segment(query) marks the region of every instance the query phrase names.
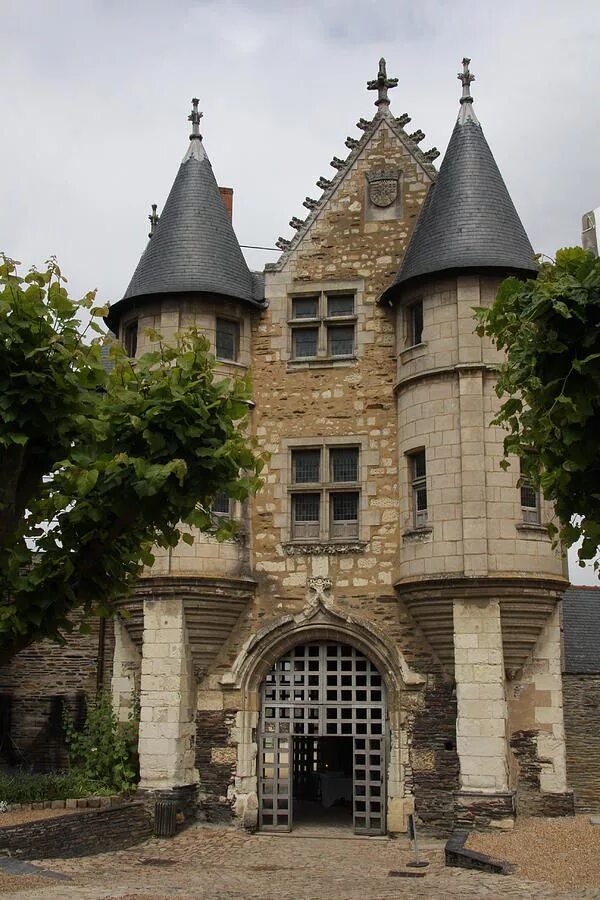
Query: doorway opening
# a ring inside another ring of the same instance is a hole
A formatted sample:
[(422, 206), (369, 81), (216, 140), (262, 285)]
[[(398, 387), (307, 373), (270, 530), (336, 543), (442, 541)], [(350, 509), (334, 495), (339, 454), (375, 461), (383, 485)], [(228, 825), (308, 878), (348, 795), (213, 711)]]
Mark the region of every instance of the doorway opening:
[(309, 824), (351, 826), (353, 821), (353, 743), (351, 737), (316, 737), (294, 736), (293, 741), (293, 802), (292, 825)]
[(261, 691), (258, 773), (259, 803), (259, 827), (264, 830), (290, 831), (300, 823), (345, 825), (360, 834), (385, 834), (386, 709), (384, 688), (379, 670), (359, 651), (350, 645), (326, 642), (295, 646), (275, 664), (264, 680)]

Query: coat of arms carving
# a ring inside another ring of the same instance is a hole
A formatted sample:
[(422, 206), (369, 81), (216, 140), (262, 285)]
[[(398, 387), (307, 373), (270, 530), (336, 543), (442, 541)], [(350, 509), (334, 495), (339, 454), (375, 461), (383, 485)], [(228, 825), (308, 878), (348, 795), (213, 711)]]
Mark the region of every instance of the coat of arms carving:
[(400, 171), (396, 170), (384, 170), (366, 173), (368, 185), (368, 193), (370, 202), (375, 206), (379, 208), (385, 208), (390, 206), (395, 203), (398, 198), (399, 190)]

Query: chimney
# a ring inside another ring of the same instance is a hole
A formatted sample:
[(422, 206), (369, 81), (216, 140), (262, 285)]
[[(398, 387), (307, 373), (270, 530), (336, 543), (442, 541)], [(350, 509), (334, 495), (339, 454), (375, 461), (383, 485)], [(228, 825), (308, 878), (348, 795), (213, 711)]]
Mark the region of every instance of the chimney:
[(219, 187), (220, 194), (228, 214), (230, 221), (232, 221), (233, 207), (233, 189), (225, 187)]

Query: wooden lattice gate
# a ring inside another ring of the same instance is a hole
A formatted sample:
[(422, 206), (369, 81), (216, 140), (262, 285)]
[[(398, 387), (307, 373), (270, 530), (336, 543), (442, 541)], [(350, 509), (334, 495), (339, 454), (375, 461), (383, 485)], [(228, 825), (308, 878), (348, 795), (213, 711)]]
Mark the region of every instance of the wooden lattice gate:
[(264, 830), (291, 830), (293, 819), (294, 738), (305, 738), (297, 741), (297, 753), (307, 754), (312, 743), (305, 739), (338, 736), (351, 737), (353, 741), (353, 819), (355, 833), (380, 834), (385, 832), (386, 708), (384, 687), (378, 670), (360, 651), (348, 645), (333, 643), (312, 643), (295, 647), (275, 664), (262, 684), (259, 747), (259, 827)]

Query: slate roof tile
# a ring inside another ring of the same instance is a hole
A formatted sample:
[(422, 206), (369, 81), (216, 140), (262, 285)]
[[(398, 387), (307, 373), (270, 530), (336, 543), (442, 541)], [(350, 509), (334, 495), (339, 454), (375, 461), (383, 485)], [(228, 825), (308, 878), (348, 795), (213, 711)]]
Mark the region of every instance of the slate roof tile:
[(565, 591), (563, 609), (564, 671), (569, 674), (600, 674), (600, 587), (582, 587), (572, 586)]
[(537, 272), (533, 250), (477, 118), (472, 115), (460, 115), (453, 132), (436, 181), (430, 188), (396, 279), (383, 296), (389, 301), (396, 295), (398, 286), (418, 277), (450, 270), (497, 268), (533, 275)]
[(264, 294), (260, 295), (260, 284), (253, 276), (246, 263), (223, 201), (210, 163), (200, 137), (192, 138), (151, 239), (146, 247), (122, 300), (111, 306), (107, 318), (108, 326), (114, 329), (123, 307), (135, 299), (157, 294), (192, 293), (208, 293), (226, 296), (262, 306)]

